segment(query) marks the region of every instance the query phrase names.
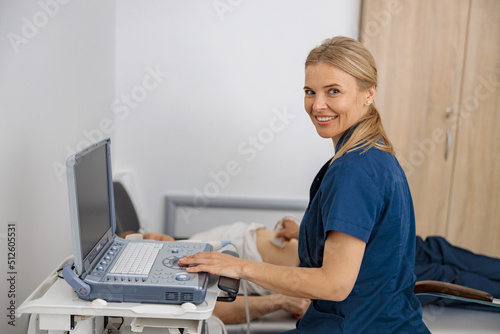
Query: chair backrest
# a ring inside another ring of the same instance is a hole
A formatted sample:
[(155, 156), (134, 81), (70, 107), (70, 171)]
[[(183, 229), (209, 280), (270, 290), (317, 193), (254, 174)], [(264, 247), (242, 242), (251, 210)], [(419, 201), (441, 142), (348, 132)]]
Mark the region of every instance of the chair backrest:
[(138, 232), (141, 226), (136, 212), (132, 201), (127, 191), (123, 185), (119, 181), (114, 181), (113, 184), (115, 206), (116, 226), (116, 234), (119, 236), (126, 232)]

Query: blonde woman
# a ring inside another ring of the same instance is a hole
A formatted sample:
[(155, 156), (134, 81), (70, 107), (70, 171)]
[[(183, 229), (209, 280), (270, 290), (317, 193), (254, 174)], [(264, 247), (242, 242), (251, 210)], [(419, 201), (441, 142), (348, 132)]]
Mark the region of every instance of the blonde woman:
[(307, 312), (297, 323), (297, 329), (289, 333), (429, 333), (422, 320), (420, 303), (414, 294), (415, 225), (412, 200), (403, 170), (395, 158), (393, 148), (383, 128), (379, 114), (373, 103), (377, 86), (377, 72), (373, 57), (363, 45), (350, 38), (334, 37), (311, 51), (305, 63), (304, 105), (319, 135), (333, 141), (336, 154), (322, 167), (311, 186), (310, 202), (299, 229), (296, 224), (286, 224), (280, 234), (286, 238), (299, 240), (300, 267), (288, 267), (234, 258), (217, 252), (199, 253), (180, 260), (179, 265), (196, 265), (186, 269), (191, 272), (206, 272), (248, 280), (278, 293), (312, 300)]

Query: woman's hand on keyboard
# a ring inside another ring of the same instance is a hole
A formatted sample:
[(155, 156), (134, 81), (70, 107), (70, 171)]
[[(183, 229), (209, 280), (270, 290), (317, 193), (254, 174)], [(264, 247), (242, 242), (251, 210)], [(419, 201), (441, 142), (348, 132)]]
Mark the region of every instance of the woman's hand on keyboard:
[(224, 276), (238, 279), (241, 278), (241, 271), (244, 264), (247, 260), (240, 259), (231, 255), (221, 253), (217, 251), (210, 252), (201, 252), (179, 259), (178, 265), (183, 267), (191, 265), (196, 265), (191, 267), (186, 268), (186, 271), (194, 273), (197, 272), (208, 272), (220, 276)]

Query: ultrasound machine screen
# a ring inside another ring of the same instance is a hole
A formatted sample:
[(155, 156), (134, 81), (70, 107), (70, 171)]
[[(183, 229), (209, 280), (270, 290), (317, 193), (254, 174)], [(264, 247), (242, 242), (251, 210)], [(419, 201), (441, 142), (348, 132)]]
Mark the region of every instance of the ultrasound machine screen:
[(79, 161), (75, 169), (75, 173), (77, 188), (79, 219), (80, 217), (80, 232), (82, 240), (82, 256), (85, 258), (92, 249), (111, 227), (109, 223), (110, 219), (108, 185), (106, 160), (106, 144), (96, 149), (98, 154), (92, 154), (86, 159)]

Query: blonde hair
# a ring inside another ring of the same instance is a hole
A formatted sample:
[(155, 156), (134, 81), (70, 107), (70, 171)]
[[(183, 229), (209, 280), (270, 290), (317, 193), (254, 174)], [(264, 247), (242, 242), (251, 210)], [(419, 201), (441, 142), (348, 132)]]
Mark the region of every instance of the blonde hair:
[[(377, 87), (377, 71), (374, 59), (370, 52), (359, 42), (350, 38), (339, 36), (329, 39), (327, 39), (319, 46), (310, 51), (305, 63), (305, 68), (312, 64), (323, 62), (339, 68), (357, 79), (358, 86), (361, 90), (365, 90)], [(349, 152), (359, 149), (364, 148), (363, 153), (373, 147), (395, 155), (394, 149), (387, 135), (383, 126), (380, 114), (374, 103), (369, 104), (369, 110), (362, 118), (350, 137), (332, 159), (332, 162), (336, 159)]]

